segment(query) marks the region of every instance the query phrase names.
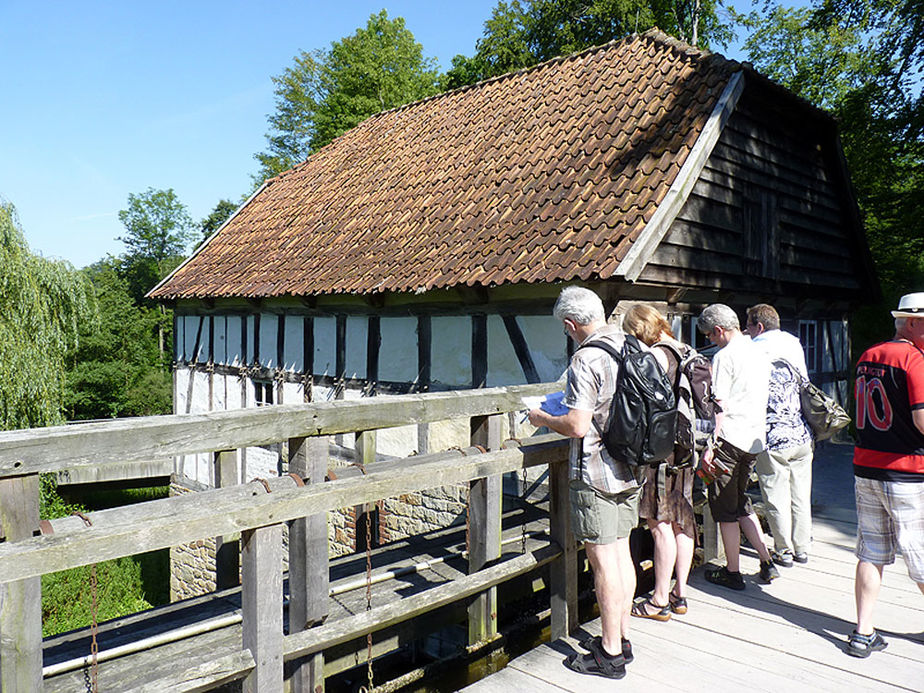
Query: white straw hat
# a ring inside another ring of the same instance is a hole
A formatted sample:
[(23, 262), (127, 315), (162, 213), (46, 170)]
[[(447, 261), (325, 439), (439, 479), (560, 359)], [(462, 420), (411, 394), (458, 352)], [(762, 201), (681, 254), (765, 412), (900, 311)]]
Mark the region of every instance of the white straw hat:
[(892, 317), (924, 317), (924, 292), (909, 293), (901, 297), (897, 310), (891, 311)]

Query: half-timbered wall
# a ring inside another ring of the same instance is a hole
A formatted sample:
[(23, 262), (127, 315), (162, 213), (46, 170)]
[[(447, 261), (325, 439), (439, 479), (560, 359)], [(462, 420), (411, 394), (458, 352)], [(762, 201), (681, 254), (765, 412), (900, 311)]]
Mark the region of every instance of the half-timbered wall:
[[(567, 368), (567, 345), (558, 323), (549, 315), (525, 315), (471, 314), (382, 316), (378, 315), (324, 315), (264, 309), (259, 312), (177, 312), (175, 324), (175, 349), (176, 359), (174, 407), (178, 414), (295, 402), (355, 398), (377, 394), (452, 389), (555, 381)], [(468, 444), (469, 431), (450, 422), (424, 427), (406, 427), (378, 433), (377, 450), (381, 456), (396, 457)], [(239, 456), (240, 479), (280, 472), (285, 462), (274, 449), (248, 448)], [(177, 472), (201, 484), (214, 485), (211, 460), (206, 455), (178, 459)], [(353, 446), (348, 435), (334, 441), (347, 449)]]

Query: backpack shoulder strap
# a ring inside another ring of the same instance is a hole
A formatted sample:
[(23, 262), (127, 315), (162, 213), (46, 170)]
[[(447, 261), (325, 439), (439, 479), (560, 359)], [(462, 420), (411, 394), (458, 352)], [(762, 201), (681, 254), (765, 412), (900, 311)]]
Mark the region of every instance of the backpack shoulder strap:
[(579, 346), (578, 350), (590, 347), (595, 347), (601, 349), (606, 352), (618, 362), (622, 362), (623, 356), (622, 351), (607, 342), (600, 340), (590, 341)]

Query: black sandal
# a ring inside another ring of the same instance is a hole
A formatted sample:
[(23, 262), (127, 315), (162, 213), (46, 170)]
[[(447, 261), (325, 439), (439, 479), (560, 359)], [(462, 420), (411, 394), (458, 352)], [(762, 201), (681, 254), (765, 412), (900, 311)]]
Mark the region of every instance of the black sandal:
[[(636, 617), (647, 618), (663, 622), (671, 619), (671, 605), (669, 604), (662, 606), (655, 604), (649, 597), (640, 602), (633, 603), (631, 610), (631, 615)], [(653, 613), (649, 611), (649, 607), (655, 610)]]
[(688, 607), (686, 599), (678, 596), (671, 591), (669, 594), (669, 605), (672, 613), (679, 615), (683, 615), (687, 613)]
[(611, 656), (602, 651), (602, 646), (599, 648), (591, 646), (589, 654), (577, 653), (570, 656), (563, 661), (566, 667), (578, 673), (599, 676), (612, 679), (620, 679), (626, 676), (625, 658), (621, 655)]
[[(579, 641), (579, 645), (590, 652), (593, 648), (598, 648), (602, 649), (602, 636), (597, 635), (588, 637), (583, 640)], [(621, 637), (621, 651), (626, 664), (631, 663), (634, 659), (630, 640)]]

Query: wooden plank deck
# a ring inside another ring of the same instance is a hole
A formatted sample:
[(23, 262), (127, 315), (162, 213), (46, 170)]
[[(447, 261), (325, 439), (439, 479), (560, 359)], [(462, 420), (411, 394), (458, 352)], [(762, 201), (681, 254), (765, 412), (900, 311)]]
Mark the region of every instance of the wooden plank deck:
[(853, 628), (855, 613), (853, 590), (855, 522), (851, 509), (843, 507), (853, 499), (849, 494), (840, 504), (816, 508), (813, 552), (809, 564), (780, 569), (782, 577), (769, 585), (760, 584), (756, 577), (759, 566), (755, 551), (745, 546), (742, 551), (742, 568), (748, 589), (735, 592), (706, 583), (702, 567), (691, 574), (688, 613), (664, 623), (633, 617), (631, 636), (635, 657), (624, 680), (616, 681), (573, 673), (561, 663), (567, 655), (581, 650), (577, 644), (584, 636), (600, 634), (600, 619), (584, 624), (573, 637), (542, 645), (511, 661), (506, 668), (464, 689), (468, 693), (524, 691), (573, 691), (583, 693), (608, 690), (755, 691), (924, 691), (924, 598), (908, 576), (902, 559), (885, 568), (883, 586), (876, 606), (876, 622), (890, 646), (862, 661), (845, 654), (846, 636)]

